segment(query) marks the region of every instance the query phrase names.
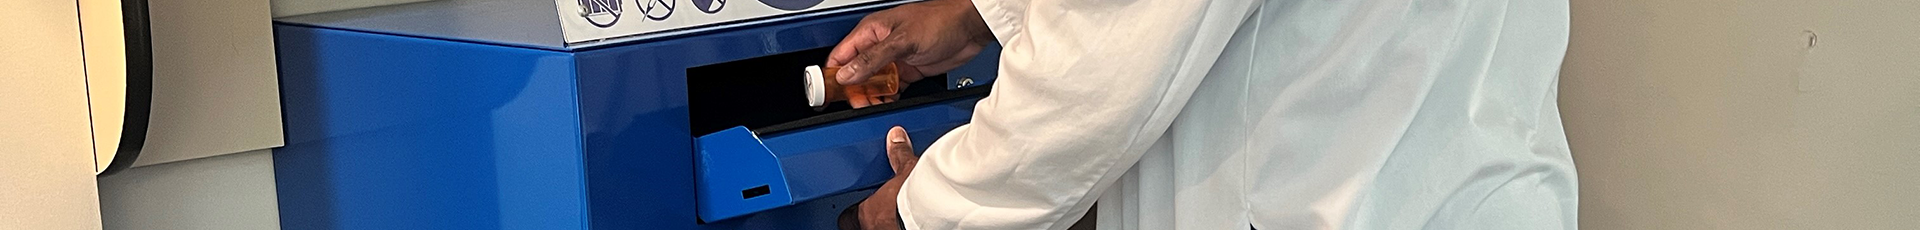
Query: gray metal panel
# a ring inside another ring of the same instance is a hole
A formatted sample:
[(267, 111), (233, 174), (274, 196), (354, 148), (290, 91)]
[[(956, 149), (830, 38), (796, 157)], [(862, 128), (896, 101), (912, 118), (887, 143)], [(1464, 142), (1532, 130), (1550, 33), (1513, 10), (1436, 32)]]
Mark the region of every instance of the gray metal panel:
[[(98, 183), (101, 222), (106, 230), (281, 230), (272, 155), (269, 150), (262, 149), (246, 152), (132, 168), (113, 175), (99, 178)], [(153, 1), (157, 3), (190, 1)]]
[(553, 0), (441, 0), (424, 2), (291, 16), (275, 19), (280, 22), (313, 26), (465, 41), (559, 50), (565, 50), (564, 40)]

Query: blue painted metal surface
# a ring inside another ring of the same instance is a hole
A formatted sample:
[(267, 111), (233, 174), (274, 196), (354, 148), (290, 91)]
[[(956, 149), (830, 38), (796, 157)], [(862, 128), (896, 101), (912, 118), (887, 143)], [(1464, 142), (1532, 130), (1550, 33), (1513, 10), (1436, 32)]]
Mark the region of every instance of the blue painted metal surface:
[[(723, 220), (878, 185), (894, 175), (885, 156), (884, 139), (885, 131), (897, 125), (908, 129), (910, 136), (920, 136), (915, 140), (917, 149), (923, 149), (941, 134), (968, 122), (975, 99), (958, 99), (949, 101), (768, 136), (761, 138), (745, 127), (738, 127), (700, 137), (698, 141), (699, 162), (697, 166), (699, 193), (698, 200), (700, 217), (707, 220)], [(766, 186), (766, 195), (748, 196), (748, 190)]]
[(587, 203), (577, 119), (579, 110), (574, 101), (574, 63), (569, 54), (529, 49), (509, 49), (438, 40), (283, 26), (276, 29), (288, 146), (276, 151), (275, 163), (283, 229), (584, 229)]
[[(690, 131), (686, 95), (686, 68), (831, 46), (837, 43), (865, 13), (803, 19), (718, 33), (614, 46), (577, 53), (580, 91), (581, 117), (594, 226), (610, 226), (614, 229), (683, 229), (679, 227), (662, 227), (661, 223), (680, 224), (676, 222), (655, 222), (648, 219), (696, 220), (695, 209), (693, 135)], [(751, 217), (712, 222), (705, 226), (784, 226), (776, 229), (832, 229), (833, 225), (796, 225), (813, 221), (812, 216), (761, 214)], [(993, 69), (994, 62), (975, 62), (961, 69)], [(857, 199), (841, 204), (823, 200), (808, 205), (844, 207)], [(680, 186), (681, 190), (661, 190), (662, 186)], [(659, 162), (678, 162), (682, 164), (664, 164)], [(682, 221), (691, 226), (696, 222)]]
[(946, 80), (948, 89), (958, 89), (976, 87), (989, 84), (997, 78), (998, 71), (997, 64), (1001, 47), (997, 44), (993, 44), (986, 48), (967, 64), (956, 68), (947, 72), (948, 76)]
[[(831, 173), (782, 171), (790, 175), (834, 175), (860, 179), (851, 184), (803, 185), (815, 192), (791, 205), (729, 219), (700, 221), (696, 209), (695, 139), (689, 127), (685, 68), (834, 45), (860, 19), (861, 13), (822, 16), (665, 39), (604, 46), (590, 50), (558, 51), (465, 42), (458, 38), (430, 38), (284, 24), (276, 26), (289, 145), (277, 151), (275, 162), (284, 229), (832, 229), (838, 212), (868, 194), (858, 182), (891, 175), (874, 173), (885, 161)], [(886, 127), (903, 121), (879, 117), (791, 131), (763, 139), (774, 154), (793, 153), (792, 164), (835, 164), (821, 151), (869, 151), (877, 156)], [(936, 127), (915, 127), (916, 145), (923, 147), (957, 123), (948, 122)], [(993, 62), (977, 62), (962, 70), (987, 71), (970, 75), (990, 81)], [(948, 104), (943, 118), (964, 118), (969, 102)], [(846, 146), (807, 146), (826, 142), (851, 144)], [(832, 135), (835, 141), (807, 140)]]
[(781, 159), (771, 150), (750, 130), (744, 127), (736, 127), (703, 136), (696, 141), (697, 160), (696, 183), (698, 215), (705, 220), (722, 220), (791, 204), (795, 201), (786, 179), (787, 175), (782, 169)]

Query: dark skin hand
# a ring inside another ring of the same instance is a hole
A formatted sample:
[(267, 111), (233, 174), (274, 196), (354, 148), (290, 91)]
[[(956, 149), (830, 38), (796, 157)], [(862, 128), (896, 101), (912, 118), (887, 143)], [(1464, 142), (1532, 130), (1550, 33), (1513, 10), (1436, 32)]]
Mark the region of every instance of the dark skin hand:
[[(916, 82), (928, 75), (944, 73), (966, 63), (994, 40), (993, 35), (970, 0), (930, 0), (901, 6), (867, 15), (831, 52), (826, 66), (841, 67), (835, 79), (845, 86), (864, 83), (888, 63), (897, 64), (902, 83)], [(902, 186), (918, 161), (904, 128), (895, 126), (888, 133), (887, 154), (895, 176), (886, 182), (873, 194), (855, 208), (858, 228), (870, 230), (884, 230), (901, 229), (896, 199)], [(856, 108), (869, 106), (875, 103), (854, 104)]]
[(917, 163), (919, 158), (915, 154), (910, 140), (905, 130), (901, 127), (896, 126), (888, 131), (886, 147), (889, 163), (896, 175), (884, 183), (876, 192), (860, 203), (855, 211), (858, 229), (871, 230), (895, 230), (903, 228), (897, 212), (897, 202), (896, 198), (902, 185)]
[[(887, 63), (894, 63), (898, 65), (902, 83), (916, 82), (928, 75), (944, 73), (964, 64), (976, 55), (989, 43), (994, 41), (993, 36), (970, 0), (931, 0), (922, 2), (907, 4), (868, 15), (832, 50), (826, 65), (830, 67), (841, 67), (835, 79), (845, 86), (864, 83)], [(870, 102), (849, 101), (857, 108), (878, 104)]]

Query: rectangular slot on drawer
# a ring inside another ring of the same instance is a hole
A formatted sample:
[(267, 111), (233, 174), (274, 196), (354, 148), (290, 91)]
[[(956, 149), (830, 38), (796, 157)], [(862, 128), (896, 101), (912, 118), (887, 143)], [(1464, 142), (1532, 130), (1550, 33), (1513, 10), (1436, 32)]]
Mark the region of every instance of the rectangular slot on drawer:
[(749, 199), (765, 195), (772, 193), (771, 192), (769, 185), (762, 185), (747, 189), (742, 190), (742, 199)]
[[(902, 99), (893, 104), (859, 109), (875, 111), (855, 111), (844, 102), (829, 103), (824, 109), (817, 109), (807, 106), (802, 68), (811, 65), (823, 65), (832, 47), (825, 47), (702, 66), (687, 69), (687, 76), (690, 123), (692, 133), (699, 136), (738, 126), (756, 130), (828, 114), (847, 115), (833, 117), (850, 118), (859, 115), (901, 107), (925, 100), (912, 100), (917, 98), (950, 94), (944, 85), (945, 76), (931, 76), (907, 86), (902, 95)], [(979, 94), (985, 91), (958, 90)]]

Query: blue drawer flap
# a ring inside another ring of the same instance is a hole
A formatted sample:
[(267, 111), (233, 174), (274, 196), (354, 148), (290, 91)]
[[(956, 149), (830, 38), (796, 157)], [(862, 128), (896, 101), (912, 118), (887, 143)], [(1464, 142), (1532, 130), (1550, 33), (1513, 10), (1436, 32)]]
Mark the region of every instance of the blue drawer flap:
[(702, 220), (717, 221), (791, 205), (827, 196), (878, 186), (894, 175), (885, 157), (884, 140), (887, 130), (896, 125), (907, 128), (917, 149), (924, 149), (941, 135), (969, 121), (973, 106), (979, 97), (971, 97), (926, 104), (809, 127), (762, 135), (745, 127), (735, 127), (696, 138), (697, 211)]

